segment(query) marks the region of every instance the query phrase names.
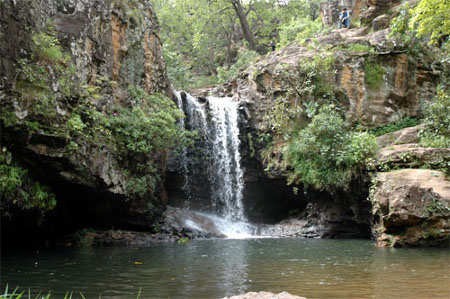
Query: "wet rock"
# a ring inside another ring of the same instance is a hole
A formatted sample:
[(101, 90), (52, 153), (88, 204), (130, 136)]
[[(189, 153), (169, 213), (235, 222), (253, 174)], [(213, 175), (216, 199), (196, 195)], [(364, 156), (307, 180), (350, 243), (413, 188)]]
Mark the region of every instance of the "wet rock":
[(405, 169), (382, 173), (378, 173), (371, 200), (373, 204), (373, 232), (377, 240), (377, 244), (381, 246), (449, 246), (450, 228), (449, 220), (450, 214), (450, 183), (442, 172), (438, 171), (422, 169)]
[(259, 232), (262, 236), (285, 237), (322, 238), (363, 238), (370, 235), (370, 212), (370, 203), (366, 201), (360, 201), (355, 199), (351, 200), (348, 198), (343, 200), (327, 198), (308, 203), (305, 209), (296, 216), (292, 217), (274, 225), (260, 225)]
[(379, 146), (381, 148), (391, 145), (418, 143), (418, 136), (420, 132), (425, 126), (423, 125), (417, 125), (419, 126), (410, 127), (390, 133), (377, 137), (377, 141)]
[(166, 233), (177, 235), (187, 236), (191, 238), (203, 238), (220, 237), (218, 238), (226, 237), (219, 229), (212, 218), (203, 214), (185, 209), (172, 207), (168, 206), (162, 217), (162, 222), (161, 229)]
[(306, 299), (306, 297), (302, 297), (294, 295), (292, 295), (286, 292), (284, 292), (277, 294), (272, 293), (268, 292), (250, 292), (240, 295), (238, 295), (230, 297), (225, 297), (222, 299)]

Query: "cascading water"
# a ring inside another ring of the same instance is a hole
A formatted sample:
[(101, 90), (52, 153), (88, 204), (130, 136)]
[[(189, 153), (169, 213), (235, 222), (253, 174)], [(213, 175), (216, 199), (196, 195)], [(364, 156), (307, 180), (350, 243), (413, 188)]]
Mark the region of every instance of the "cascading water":
[(215, 173), (213, 183), (213, 202), (222, 202), (224, 206), (224, 215), (227, 220), (233, 220), (244, 221), (245, 219), (243, 212), (242, 195), (244, 186), (243, 181), (243, 172), (240, 164), (241, 160), (239, 149), (240, 142), (238, 122), (237, 103), (228, 98), (214, 98), (210, 97), (208, 100), (212, 117), (212, 140), (213, 162)]
[[(183, 125), (188, 129), (198, 131), (203, 140), (198, 146), (202, 150), (196, 149), (193, 153), (183, 152), (183, 176), (185, 181), (183, 186), (187, 207), (190, 208), (191, 200), (198, 197), (198, 185), (206, 186), (210, 201), (210, 217), (221, 232), (229, 237), (250, 237), (252, 228), (246, 221), (243, 205), (243, 196), (244, 182), (241, 164), (238, 116), (238, 103), (229, 98), (221, 98), (209, 97), (206, 102), (202, 104), (195, 98), (188, 94), (184, 98), (177, 93), (179, 107), (184, 110), (186, 117)], [(206, 181), (198, 182), (199, 177), (206, 177)], [(206, 172), (201, 175), (201, 171)]]

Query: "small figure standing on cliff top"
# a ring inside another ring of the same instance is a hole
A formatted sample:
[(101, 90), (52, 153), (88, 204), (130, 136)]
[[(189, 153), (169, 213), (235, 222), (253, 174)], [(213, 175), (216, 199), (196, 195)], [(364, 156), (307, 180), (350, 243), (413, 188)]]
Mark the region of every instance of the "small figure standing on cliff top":
[(342, 12), (339, 13), (339, 23), (338, 27), (339, 29), (344, 28), (349, 28), (349, 13), (348, 13), (346, 8), (343, 8)]
[(276, 49), (276, 43), (273, 41), (272, 41), (267, 45), (272, 48), (272, 51), (275, 51)]

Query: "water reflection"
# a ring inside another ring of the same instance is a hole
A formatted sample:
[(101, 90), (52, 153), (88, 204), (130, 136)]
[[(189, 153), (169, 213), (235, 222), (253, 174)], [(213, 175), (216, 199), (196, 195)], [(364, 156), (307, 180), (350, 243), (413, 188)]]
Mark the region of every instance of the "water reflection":
[(374, 247), (370, 241), (352, 240), (259, 239), (241, 240), (212, 240), (192, 241), (188, 245), (162, 244), (147, 248), (100, 248), (68, 249), (38, 253), (8, 253), (2, 257), (1, 284), (19, 285), (33, 289), (50, 290), (59, 298), (68, 290), (81, 291), (89, 298), (97, 298), (101, 293), (103, 298), (133, 298), (142, 286), (142, 298), (215, 298), (253, 291), (287, 292), (313, 298), (449, 298), (450, 265), (448, 249), (386, 249)]

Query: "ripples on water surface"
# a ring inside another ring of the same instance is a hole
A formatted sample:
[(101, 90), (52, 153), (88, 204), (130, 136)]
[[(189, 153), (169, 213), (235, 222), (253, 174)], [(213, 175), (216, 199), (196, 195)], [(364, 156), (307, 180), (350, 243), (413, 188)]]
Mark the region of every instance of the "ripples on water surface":
[(195, 240), (186, 245), (172, 244), (160, 244), (145, 248), (89, 248), (42, 251), (38, 254), (2, 252), (1, 277), (2, 288), (7, 282), (11, 285), (43, 290), (51, 289), (56, 299), (68, 290), (81, 291), (89, 298), (121, 298), (134, 298), (142, 286), (142, 298), (215, 298), (253, 291), (288, 292), (310, 298), (450, 298), (450, 269), (449, 252), (445, 249), (397, 249), (375, 248), (372, 241), (362, 240), (265, 239), (253, 239), (235, 240), (226, 239), (222, 240)]

